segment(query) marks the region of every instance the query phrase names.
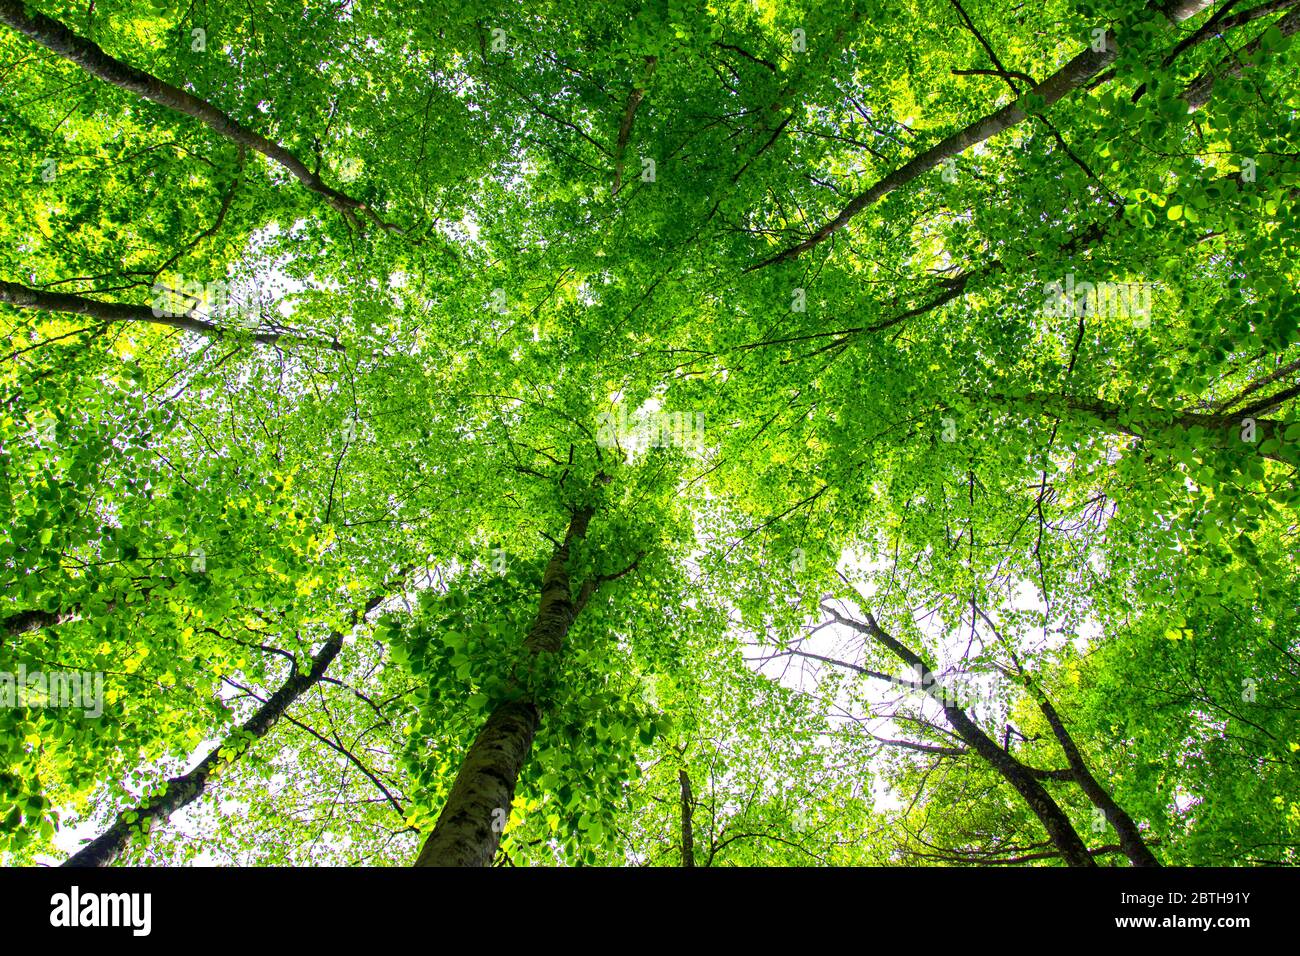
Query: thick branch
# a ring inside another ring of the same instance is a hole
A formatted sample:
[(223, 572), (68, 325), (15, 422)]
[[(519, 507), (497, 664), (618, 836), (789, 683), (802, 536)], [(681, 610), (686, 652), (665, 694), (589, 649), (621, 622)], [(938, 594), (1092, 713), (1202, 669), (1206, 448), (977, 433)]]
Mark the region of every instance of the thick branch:
[[(956, 131), (884, 177), (848, 203), (835, 218), (821, 227), (807, 239), (751, 267), (748, 271), (795, 258), (824, 241), (846, 226), (857, 215), (887, 195), (977, 144), (985, 141), (1024, 121), (1030, 116), (1016, 101)], [(1030, 90), (1030, 94), (1042, 100), (1040, 109), (1045, 109), (1097, 76), (1118, 57), (1119, 45), (1115, 36), (1108, 31), (1098, 49), (1090, 48), (1078, 54), (1056, 72)], [(1190, 17), (1209, 6), (1211, 0), (1183, 0), (1165, 6), (1164, 11), (1174, 23)]]
[[(1244, 65), (1242, 56), (1257, 54), (1262, 44), (1262, 35), (1246, 45), (1243, 50), (1223, 60), (1215, 70), (1201, 75), (1191, 83), (1183, 94), (1183, 98), (1192, 110), (1199, 110), (1209, 101), (1216, 81), (1224, 77), (1240, 75)], [(1300, 9), (1295, 9), (1277, 21), (1274, 25), (1283, 36), (1290, 36), (1300, 30)]]
[[(1028, 393), (1019, 399), (988, 392), (984, 397), (1006, 405), (1036, 405), (1048, 408), (1062, 408), (1084, 413), (1094, 417), (1116, 432), (1143, 439), (1152, 438), (1152, 429), (1140, 424), (1143, 417), (1159, 418), (1172, 416), (1172, 425), (1181, 429), (1202, 428), (1210, 437), (1216, 446), (1233, 448), (1237, 443), (1251, 448), (1251, 444), (1240, 439), (1244, 419), (1251, 417), (1246, 409), (1230, 414), (1210, 414), (1182, 411), (1171, 412), (1155, 409), (1126, 411), (1122, 406), (1099, 399), (1086, 399), (1051, 393)], [(1254, 420), (1256, 445), (1271, 440), (1283, 445), (1286, 423), (1278, 420), (1258, 418)], [(1279, 449), (1258, 452), (1263, 457), (1287, 463), (1293, 462)], [(1274, 397), (1280, 402), (1292, 396), (1282, 395)]]
[(385, 228), (400, 231), (399, 227), (381, 221), (366, 204), (325, 184), (321, 178), (285, 147), (249, 129), (210, 103), (109, 55), (94, 42), (75, 33), (62, 23), (38, 12), (29, 12), (21, 0), (0, 0), (0, 21), (102, 80), (165, 107), (200, 121), (228, 140), (261, 153), (284, 168), (307, 188), (326, 198), (331, 205), (355, 222), (354, 211), (361, 211)]
[[(111, 303), (72, 294), (38, 290), (10, 282), (0, 281), (0, 303), (24, 309), (83, 315), (98, 319), (106, 323), (123, 322), (157, 325), (190, 332), (212, 338), (220, 338), (233, 332), (213, 322), (186, 315), (165, 312), (158, 314), (149, 307), (120, 303)], [(293, 343), (344, 351), (343, 345), (337, 341), (295, 333), (267, 331), (248, 332), (251, 341), (269, 345)]]
[[(271, 730), (295, 701), (320, 681), (342, 647), (344, 633), (334, 632), (312, 657), (312, 666), (306, 674), (294, 669), (284, 683), (242, 724), (188, 773), (169, 780), (161, 797), (119, 815), (111, 827), (68, 859), (63, 865), (73, 867), (101, 867), (113, 863), (127, 847), (133, 832), (141, 831), (155, 820), (165, 821), (175, 812), (199, 798), (212, 778)], [(353, 626), (384, 600), (382, 594), (371, 598), (363, 608), (353, 612), (351, 622)]]
[[(1039, 818), (1052, 842), (1069, 865), (1087, 867), (1095, 865), (1085, 844), (1073, 827), (1069, 819), (1032, 773), (1010, 754), (1003, 750), (959, 707), (945, 695), (937, 695), (946, 719), (963, 741), (980, 756), (1020, 794), (1033, 813)], [(921, 657), (880, 627), (873, 616), (868, 613), (866, 623), (842, 616), (831, 607), (823, 606), (837, 621), (877, 641), (917, 673), (923, 686), (938, 686), (933, 672)]]
[(1146, 843), (1135, 822), (1091, 773), (1076, 744), (1050, 701), (1040, 693), (1037, 700), (1039, 707), (1052, 729), (1065, 755), (1075, 779), (1094, 806), (1101, 810), (1117, 833), (1121, 847), (1133, 866), (1156, 867), (1161, 865)]

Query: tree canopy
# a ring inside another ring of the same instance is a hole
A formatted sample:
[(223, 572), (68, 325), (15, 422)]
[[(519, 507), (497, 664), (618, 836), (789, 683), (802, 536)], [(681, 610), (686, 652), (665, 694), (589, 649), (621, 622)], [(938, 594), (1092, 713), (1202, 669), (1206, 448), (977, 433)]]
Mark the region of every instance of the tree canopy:
[(1287, 865), (1300, 850), (1300, 135), (1296, 0), (1055, 0), (1011, 6), (986, 0), (742, 0), (621, 2), (166, 0), (0, 1), (0, 501), (0, 859), (16, 864), (576, 865)]

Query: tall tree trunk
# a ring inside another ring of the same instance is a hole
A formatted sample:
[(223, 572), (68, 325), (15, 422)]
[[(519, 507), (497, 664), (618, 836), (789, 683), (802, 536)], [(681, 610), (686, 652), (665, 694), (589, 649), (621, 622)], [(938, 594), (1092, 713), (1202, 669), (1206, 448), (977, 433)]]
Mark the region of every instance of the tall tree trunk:
[[(169, 780), (163, 794), (156, 799), (120, 814), (112, 826), (64, 862), (63, 867), (101, 867), (112, 864), (128, 846), (133, 833), (140, 832), (145, 824), (167, 818), (202, 795), (208, 783), (230, 759), (223, 751), (240, 755), (271, 730), (294, 702), (312, 687), (318, 684), (342, 647), (344, 634), (335, 631), (313, 656), (311, 669), (305, 674), (295, 669), (284, 683), (255, 713), (189, 772)], [(381, 602), (382, 596), (370, 600), (362, 611), (352, 614), (353, 625)]]
[[(1093, 867), (1095, 863), (1089, 850), (1059, 806), (1031, 771), (984, 733), (972, 719), (945, 694), (939, 700), (946, 719), (960, 738), (981, 757), (1018, 792), (1043, 825), (1050, 839), (1068, 866)], [(920, 656), (882, 629), (871, 615), (867, 614), (867, 623), (844, 617), (830, 608), (825, 608), (839, 621), (878, 641), (917, 673), (924, 687), (938, 687), (932, 671)]]
[(679, 781), (681, 797), (681, 866), (695, 868), (693, 842), (692, 813), (692, 798), (690, 778), (685, 768), (680, 768), (679, 773)]
[[(414, 865), (419, 866), (489, 866), (496, 854), (512, 805), (516, 786), (542, 718), (536, 700), (520, 699), (503, 701), (492, 712), (466, 754), (446, 802)], [(537, 614), (524, 641), (530, 664), (542, 653), (559, 653), (578, 612), (572, 593), (567, 565), (571, 544), (584, 538), (594, 510), (589, 507), (575, 511), (563, 541), (555, 547), (543, 574)]]
[(447, 801), (416, 862), (415, 866), (490, 866), (494, 858), (511, 809), (518, 778), (527, 760), (541, 718), (537, 707), (529, 701), (510, 701), (498, 705), (488, 718), (466, 755)]
[(1038, 697), (1038, 704), (1063, 750), (1075, 780), (1094, 805), (1101, 810), (1118, 835), (1120, 846), (1132, 865), (1138, 867), (1159, 867), (1161, 864), (1144, 840), (1135, 822), (1091, 773), (1078, 748), (1052, 704), (1040, 693)]
[(21, 0), (0, 0), (0, 21), (108, 83), (202, 122), (228, 140), (261, 153), (283, 167), (308, 189), (324, 197), (333, 206), (355, 223), (355, 211), (362, 211), (383, 228), (401, 231), (397, 226), (382, 222), (365, 203), (325, 184), (321, 178), (285, 147), (247, 128), (210, 103), (109, 55), (94, 42), (75, 33), (62, 23), (38, 12), (29, 12)]

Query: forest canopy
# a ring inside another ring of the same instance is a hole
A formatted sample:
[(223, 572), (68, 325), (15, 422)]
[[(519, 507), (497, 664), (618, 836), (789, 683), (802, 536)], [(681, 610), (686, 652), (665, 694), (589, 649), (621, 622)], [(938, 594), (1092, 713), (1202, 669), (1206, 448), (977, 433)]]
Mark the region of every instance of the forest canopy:
[(0, 859), (8, 864), (141, 865), (1120, 866), (1289, 865), (1300, 859), (1300, 323), (1300, 3), (1295, 0), (898, 0), (653, 0), (649, 2), (337, 0), (0, 0), (0, 687)]

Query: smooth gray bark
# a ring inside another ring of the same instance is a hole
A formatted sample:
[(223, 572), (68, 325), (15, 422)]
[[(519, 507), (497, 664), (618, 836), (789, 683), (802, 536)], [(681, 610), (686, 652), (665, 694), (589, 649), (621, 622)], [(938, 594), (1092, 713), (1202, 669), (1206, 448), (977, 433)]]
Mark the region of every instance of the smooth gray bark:
[[(521, 697), (497, 704), (467, 752), (443, 808), (414, 865), (419, 866), (490, 866), (496, 854), (511, 808), (517, 784), (542, 718), (537, 702)], [(572, 593), (567, 565), (571, 545), (584, 537), (594, 510), (586, 508), (574, 512), (564, 540), (555, 547), (543, 573), (537, 614), (523, 643), (530, 663), (543, 653), (559, 653), (579, 610)]]

